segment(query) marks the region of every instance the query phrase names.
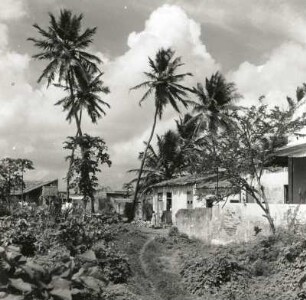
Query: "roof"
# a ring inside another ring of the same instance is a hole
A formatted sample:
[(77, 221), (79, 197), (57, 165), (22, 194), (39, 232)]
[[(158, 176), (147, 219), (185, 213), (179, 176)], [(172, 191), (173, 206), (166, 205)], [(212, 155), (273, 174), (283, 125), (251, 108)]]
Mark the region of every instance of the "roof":
[(207, 181), (216, 179), (216, 174), (209, 174), (202, 176), (190, 175), (168, 180), (152, 185), (153, 188), (156, 187), (183, 186), (187, 186), (197, 184), (197, 185), (200, 184), (200, 185), (206, 183)]
[(126, 197), (128, 196), (127, 191), (114, 191), (110, 192), (106, 192), (106, 195), (111, 196), (121, 196)]
[(300, 144), (296, 144), (288, 145), (284, 147), (278, 149), (275, 153), (276, 156), (287, 157), (306, 157), (306, 143), (298, 143)]
[[(23, 195), (24, 194), (28, 193), (34, 190), (58, 181), (58, 179), (53, 179), (55, 180), (45, 181), (25, 181), (25, 187), (23, 191)], [(20, 190), (19, 190), (12, 191), (11, 195), (21, 195), (22, 193), (22, 191)]]

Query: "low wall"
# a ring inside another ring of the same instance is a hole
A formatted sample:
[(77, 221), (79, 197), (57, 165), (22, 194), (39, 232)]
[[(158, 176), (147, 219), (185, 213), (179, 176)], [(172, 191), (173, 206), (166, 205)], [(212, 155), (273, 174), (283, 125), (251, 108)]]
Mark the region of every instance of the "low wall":
[[(203, 240), (209, 243), (218, 244), (225, 244), (231, 242), (243, 242), (251, 240), (255, 237), (254, 227), (257, 226), (263, 230), (259, 233), (266, 235), (270, 233), (268, 221), (263, 215), (263, 211), (257, 204), (253, 203), (244, 204), (238, 203), (231, 203), (224, 206), (218, 205), (211, 208), (197, 208), (192, 210), (182, 209), (177, 212), (176, 217), (176, 225), (180, 231), (189, 235)], [(298, 224), (306, 224), (306, 205), (284, 204), (270, 204), (271, 215), (276, 227), (289, 227), (294, 218)]]

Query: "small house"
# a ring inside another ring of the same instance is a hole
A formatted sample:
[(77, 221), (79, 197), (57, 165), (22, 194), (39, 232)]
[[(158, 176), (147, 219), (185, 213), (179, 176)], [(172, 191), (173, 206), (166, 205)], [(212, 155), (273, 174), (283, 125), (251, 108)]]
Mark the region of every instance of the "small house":
[(186, 176), (161, 182), (152, 186), (153, 206), (153, 210), (156, 214), (158, 219), (166, 223), (170, 223), (175, 221), (175, 215), (179, 209), (191, 209), (200, 207), (204, 207), (212, 205), (212, 197), (219, 195), (223, 197), (227, 196), (229, 201), (241, 202), (241, 195), (232, 189), (231, 184), (227, 181), (220, 178), (215, 174), (208, 174), (203, 176)]
[(49, 197), (54, 197), (58, 196), (58, 179), (53, 179), (55, 180), (45, 181), (26, 181), (25, 184), (25, 188), (22, 190), (20, 189), (12, 191), (11, 194), (12, 198), (17, 201), (21, 201), (23, 200), (27, 202), (30, 202), (38, 204), (42, 204), (42, 199), (46, 199)]

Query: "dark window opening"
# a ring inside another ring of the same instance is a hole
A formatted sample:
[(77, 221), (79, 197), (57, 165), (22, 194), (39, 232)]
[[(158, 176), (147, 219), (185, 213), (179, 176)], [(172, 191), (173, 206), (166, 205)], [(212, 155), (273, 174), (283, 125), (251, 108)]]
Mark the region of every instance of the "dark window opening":
[(166, 210), (169, 211), (172, 209), (172, 194), (171, 192), (167, 192), (166, 205)]

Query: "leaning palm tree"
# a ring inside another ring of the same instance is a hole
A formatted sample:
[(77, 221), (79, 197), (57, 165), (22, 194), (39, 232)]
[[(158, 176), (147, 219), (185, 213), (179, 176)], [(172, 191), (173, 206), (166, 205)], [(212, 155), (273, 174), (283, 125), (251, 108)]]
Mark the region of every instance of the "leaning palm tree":
[(151, 97), (155, 105), (155, 110), (151, 132), (144, 151), (143, 154), (136, 184), (133, 202), (133, 211), (135, 216), (136, 204), (140, 180), (142, 175), (144, 164), (147, 156), (147, 152), (153, 137), (158, 117), (161, 119), (165, 107), (169, 104), (178, 112), (180, 112), (180, 110), (177, 102), (181, 103), (183, 106), (187, 107), (187, 92), (189, 89), (181, 84), (180, 83), (184, 80), (186, 76), (192, 76), (192, 73), (181, 73), (177, 74), (177, 69), (183, 65), (180, 57), (174, 57), (175, 53), (172, 49), (162, 49), (157, 52), (154, 60), (149, 57), (150, 72), (143, 72), (147, 80), (142, 83), (130, 89), (134, 90), (142, 88), (147, 88), (139, 103), (140, 104)]
[[(86, 81), (89, 80), (86, 71), (86, 67), (98, 72), (97, 63), (101, 62), (97, 56), (91, 54), (86, 51), (88, 47), (93, 41), (93, 37), (96, 31), (96, 27), (92, 28), (88, 28), (82, 31), (82, 14), (78, 15), (73, 15), (71, 11), (67, 10), (61, 10), (57, 20), (53, 14), (49, 13), (50, 19), (49, 27), (45, 30), (37, 24), (32, 25), (38, 30), (41, 38), (29, 38), (40, 51), (32, 57), (36, 59), (49, 61), (38, 80), (46, 79), (48, 87), (52, 83), (63, 84), (69, 88), (70, 99), (72, 108), (77, 106), (76, 89), (80, 78)], [(81, 120), (78, 114), (78, 109), (73, 108), (72, 110), (77, 129), (76, 136), (82, 136)], [(70, 161), (67, 177), (67, 197), (69, 200), (69, 175), (71, 172), (72, 161)], [(73, 160), (74, 149), (73, 148), (71, 156)]]

